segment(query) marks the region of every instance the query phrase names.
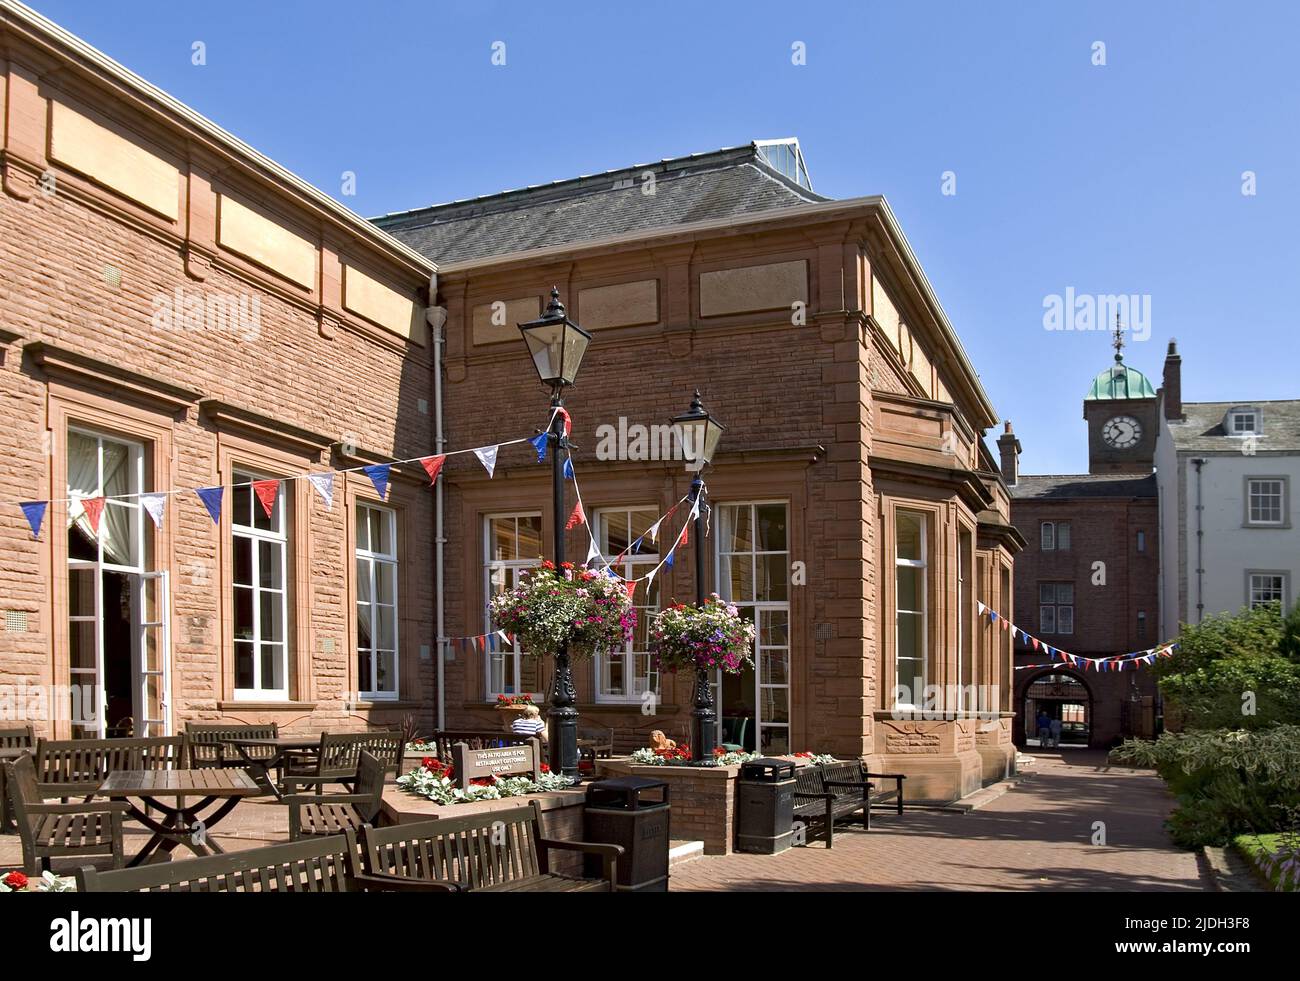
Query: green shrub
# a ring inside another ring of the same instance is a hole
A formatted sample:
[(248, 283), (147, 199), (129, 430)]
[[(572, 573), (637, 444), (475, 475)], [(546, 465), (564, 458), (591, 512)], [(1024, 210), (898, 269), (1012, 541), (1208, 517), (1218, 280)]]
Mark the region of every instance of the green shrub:
[(1175, 842), (1184, 847), (1225, 844), (1238, 834), (1275, 832), (1284, 826), (1288, 814), (1300, 807), (1300, 726), (1277, 725), (1262, 730), (1198, 730), (1181, 733), (1164, 733), (1155, 741), (1128, 740), (1110, 754), (1114, 763), (1154, 767), (1175, 796), (1176, 806), (1166, 825)]
[(1157, 661), (1156, 671), (1164, 703), (1164, 716), (1167, 729), (1258, 729), (1281, 723), (1300, 723), (1300, 606), (1284, 620), (1278, 603), (1214, 616), (1196, 625), (1183, 625), (1173, 657)]

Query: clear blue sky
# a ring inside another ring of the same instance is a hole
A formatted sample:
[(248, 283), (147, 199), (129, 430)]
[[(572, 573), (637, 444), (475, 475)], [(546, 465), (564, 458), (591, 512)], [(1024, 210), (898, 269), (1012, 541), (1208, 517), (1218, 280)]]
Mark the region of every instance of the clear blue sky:
[[(366, 216), (767, 138), (798, 135), (817, 191), (837, 198), (880, 193), (889, 199), (1002, 417), (1014, 420), (1028, 472), (1077, 472), (1087, 469), (1081, 396), (1112, 355), (1105, 333), (1045, 331), (1043, 299), (1072, 287), (1079, 293), (1151, 295), (1151, 339), (1129, 347), (1128, 360), (1158, 382), (1166, 339), (1175, 336), (1184, 357), (1184, 398), (1199, 401), (1298, 398), (1295, 287), (1300, 280), (1300, 71), (1296, 65), (1300, 4), (1235, 2), (922, 2), (566, 3), (229, 0), (219, 3), (34, 0), (37, 9)], [(357, 195), (340, 196), (343, 171), (357, 173)], [(1243, 197), (1241, 173), (1257, 173), (1257, 195)], [(806, 43), (807, 65), (791, 65), (791, 44)], [(494, 41), (506, 42), (506, 66), (490, 63)], [(940, 194), (944, 171), (956, 173), (956, 196)], [(206, 44), (206, 66), (190, 64), (194, 41)], [(1091, 64), (1094, 41), (1106, 43), (1106, 66)]]

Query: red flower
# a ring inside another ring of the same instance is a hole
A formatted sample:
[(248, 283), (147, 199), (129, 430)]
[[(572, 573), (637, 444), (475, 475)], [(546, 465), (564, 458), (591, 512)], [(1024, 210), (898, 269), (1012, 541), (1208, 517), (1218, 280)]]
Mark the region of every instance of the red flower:
[(2, 878), (5, 885), (15, 890), (24, 889), (28, 886), (28, 879), (26, 875), (19, 871), (15, 870), (10, 872)]
[(424, 757), (421, 761), (421, 767), (429, 769), (433, 769), (438, 765), (438, 761), (432, 757)]
[(549, 765), (546, 763), (540, 763), (540, 772), (545, 773), (550, 773), (551, 771)]

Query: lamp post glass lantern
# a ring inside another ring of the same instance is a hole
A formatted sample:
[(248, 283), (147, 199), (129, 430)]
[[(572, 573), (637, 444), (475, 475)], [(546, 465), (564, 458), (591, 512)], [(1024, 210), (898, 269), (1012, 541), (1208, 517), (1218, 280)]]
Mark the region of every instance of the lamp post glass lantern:
[[(557, 287), (552, 287), (550, 303), (541, 318), (518, 325), (540, 379), (552, 391), (551, 402), (553, 413), (548, 440), (551, 449), (554, 545), (554, 561), (558, 570), (565, 561), (565, 492), (563, 466), (570, 447), (565, 431), (565, 417), (557, 410), (563, 407), (563, 388), (573, 384), (591, 338), (590, 334), (568, 318)], [(549, 725), (548, 745), (552, 770), (580, 782), (577, 730), (578, 712), (567, 643), (555, 650), (555, 668), (547, 714)]]
[(518, 325), (541, 381), (556, 393), (564, 387), (573, 384), (592, 335), (568, 318), (564, 305), (560, 302), (558, 287), (553, 287), (549, 304), (541, 318)]
[[(705, 568), (705, 489), (701, 472), (712, 460), (725, 427), (703, 408), (700, 392), (696, 389), (689, 411), (671, 420), (679, 433), (687, 470), (694, 473), (691, 489), (692, 508), (694, 516), (696, 606), (702, 608), (705, 598), (704, 576)], [(691, 728), (691, 743), (696, 761), (704, 762), (713, 759), (716, 742), (716, 717), (713, 694), (707, 670), (697, 666)]]

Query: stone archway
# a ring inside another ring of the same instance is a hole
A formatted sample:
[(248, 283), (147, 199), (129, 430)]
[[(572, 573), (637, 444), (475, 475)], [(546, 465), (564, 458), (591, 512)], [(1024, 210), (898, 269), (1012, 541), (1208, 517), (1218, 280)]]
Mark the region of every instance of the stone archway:
[(1045, 711), (1048, 717), (1062, 720), (1061, 748), (1092, 746), (1094, 710), (1093, 693), (1085, 678), (1080, 673), (1053, 666), (1035, 673), (1025, 680), (1017, 693), (1015, 733), (1017, 744), (1023, 747), (1039, 748), (1039, 743), (1034, 721), (1040, 710)]

